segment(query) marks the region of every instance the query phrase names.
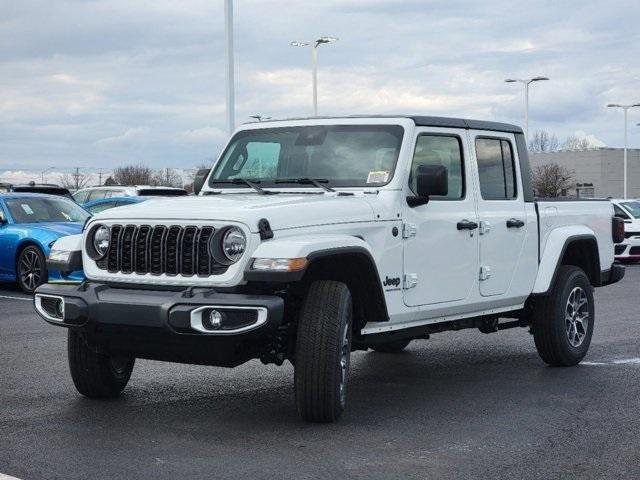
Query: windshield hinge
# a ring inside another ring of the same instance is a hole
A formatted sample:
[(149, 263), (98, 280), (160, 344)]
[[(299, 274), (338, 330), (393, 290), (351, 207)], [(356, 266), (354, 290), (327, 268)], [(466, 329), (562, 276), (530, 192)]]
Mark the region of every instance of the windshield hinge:
[(405, 239), (410, 238), (416, 236), (417, 232), (417, 227), (415, 224), (409, 223), (403, 223), (402, 228), (402, 237)]
[(409, 273), (404, 275), (403, 288), (406, 289), (410, 289), (416, 287), (418, 282), (418, 275), (414, 273)]

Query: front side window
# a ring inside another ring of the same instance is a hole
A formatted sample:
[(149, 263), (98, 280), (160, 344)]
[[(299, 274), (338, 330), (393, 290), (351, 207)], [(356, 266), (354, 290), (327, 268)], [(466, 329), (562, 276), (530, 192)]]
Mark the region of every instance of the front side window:
[(459, 138), (455, 136), (450, 136), (426, 134), (418, 137), (410, 172), (409, 183), (410, 189), (417, 195), (417, 172), (420, 166), (443, 166), (447, 169), (448, 185), (448, 194), (445, 196), (432, 196), (431, 199), (460, 199), (464, 197), (463, 159), (461, 142)]
[(627, 219), (631, 219), (631, 218), (628, 213), (618, 206), (614, 204), (613, 206), (614, 208), (614, 214), (615, 216), (626, 220)]
[(348, 187), (381, 186), (391, 181), (400, 150), (404, 129), (396, 125), (327, 125), (323, 126), (283, 127), (241, 131), (231, 141), (214, 170), (209, 181), (210, 186), (218, 188), (247, 186), (239, 183), (233, 184), (234, 179), (247, 179), (260, 182), (260, 187), (276, 186), (281, 187), (294, 186), (281, 181), (289, 179), (311, 178), (326, 180), (329, 186)]
[(72, 201), (62, 198), (26, 198), (15, 198), (6, 200), (7, 207), (15, 223), (32, 223), (55, 222), (85, 222), (90, 214)]
[(111, 208), (115, 206), (115, 202), (110, 201), (108, 202), (103, 202), (93, 205), (89, 207), (84, 207), (93, 215), (94, 215), (98, 213)]
[(640, 217), (640, 202), (636, 201), (631, 201), (627, 202), (622, 202), (621, 204), (634, 218), (639, 219)]
[(85, 191), (81, 191), (74, 194), (73, 195), (74, 200), (78, 203), (81, 204), (86, 203), (86, 200), (89, 192)]
[(481, 194), (484, 200), (502, 200), (513, 199), (517, 197), (516, 185), (515, 166), (512, 147), (509, 141), (503, 139), (491, 138), (477, 138), (475, 142), (476, 154)]

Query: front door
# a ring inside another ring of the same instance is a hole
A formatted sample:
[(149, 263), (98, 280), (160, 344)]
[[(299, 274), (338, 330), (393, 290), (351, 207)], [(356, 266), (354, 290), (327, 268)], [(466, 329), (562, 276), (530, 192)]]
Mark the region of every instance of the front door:
[(522, 255), (527, 231), (525, 204), (520, 179), (519, 164), (516, 160), (516, 150), (513, 135), (471, 131), (471, 144), (476, 161), (477, 177), (479, 185), (478, 212), (480, 223), (479, 235), (480, 243), (480, 269), (479, 274), (480, 294), (484, 296), (507, 295), (515, 272)]
[(465, 164), (469, 158), (466, 139), (461, 135), (460, 130), (440, 129), (418, 129), (409, 181), (409, 195), (416, 194), (416, 171), (420, 165), (445, 166), (448, 174), (448, 194), (441, 197), (432, 196), (427, 204), (414, 207), (404, 206), (404, 301), (407, 306), (431, 305), (464, 300), (475, 290), (478, 268), (478, 241), (477, 220), (470, 170)]

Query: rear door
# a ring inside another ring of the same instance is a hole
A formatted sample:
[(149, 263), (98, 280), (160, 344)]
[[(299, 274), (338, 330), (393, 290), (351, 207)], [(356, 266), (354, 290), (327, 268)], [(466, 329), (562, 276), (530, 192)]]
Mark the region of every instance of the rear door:
[(480, 255), (479, 283), (481, 296), (507, 295), (522, 253), (528, 227), (515, 141), (513, 134), (479, 131), (470, 131), (471, 148), (475, 159), (479, 194), (478, 203)]
[(467, 165), (470, 157), (467, 148), (467, 136), (465, 130), (418, 128), (409, 180), (409, 195), (416, 194), (416, 172), (420, 165), (434, 165), (446, 167), (448, 175), (448, 195), (440, 197), (432, 196), (427, 204), (411, 208), (405, 202), (403, 208), (404, 230), (404, 303), (409, 306), (431, 305), (464, 300), (477, 288), (478, 250), (477, 219), (472, 177)]

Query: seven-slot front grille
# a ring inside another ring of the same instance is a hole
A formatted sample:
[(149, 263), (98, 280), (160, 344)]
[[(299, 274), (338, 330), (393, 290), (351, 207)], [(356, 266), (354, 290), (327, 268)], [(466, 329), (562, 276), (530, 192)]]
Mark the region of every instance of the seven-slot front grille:
[(162, 275), (204, 276), (222, 274), (229, 267), (218, 262), (209, 254), (209, 241), (216, 230), (211, 226), (198, 227), (194, 226), (162, 225), (153, 226), (145, 225), (111, 225), (109, 242), (106, 257), (96, 263), (98, 267), (111, 273), (129, 273)]

